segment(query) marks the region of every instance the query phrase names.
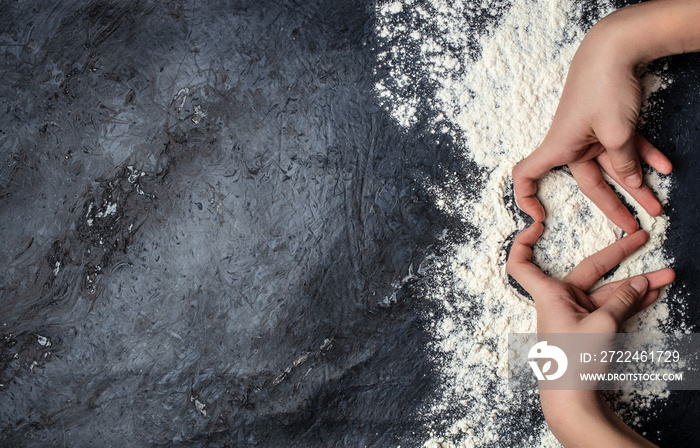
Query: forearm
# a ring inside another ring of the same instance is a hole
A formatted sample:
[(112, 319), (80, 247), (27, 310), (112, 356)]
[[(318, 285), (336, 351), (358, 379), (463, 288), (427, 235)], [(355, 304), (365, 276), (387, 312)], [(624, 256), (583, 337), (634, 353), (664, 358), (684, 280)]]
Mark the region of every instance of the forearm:
[(634, 66), (642, 66), (658, 58), (671, 55), (700, 51), (700, 0), (656, 0), (623, 8), (602, 19), (589, 33), (592, 40), (600, 37), (608, 42), (608, 46), (612, 46), (621, 60), (627, 61)]
[(540, 394), (543, 411), (551, 431), (566, 448), (572, 448), (597, 447), (595, 448), (655, 447), (655, 445), (645, 439), (626, 425), (611, 411), (597, 391), (564, 391), (542, 390)]

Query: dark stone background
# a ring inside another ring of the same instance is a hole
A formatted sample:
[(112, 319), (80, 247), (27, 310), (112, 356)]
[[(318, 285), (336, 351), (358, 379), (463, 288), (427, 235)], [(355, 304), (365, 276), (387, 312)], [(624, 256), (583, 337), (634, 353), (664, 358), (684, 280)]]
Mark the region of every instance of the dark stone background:
[[(672, 77), (672, 82), (666, 89), (659, 91), (655, 109), (649, 112), (646, 123), (640, 129), (645, 136), (668, 156), (674, 165), (673, 185), (669, 204), (664, 208), (670, 220), (667, 240), (665, 244), (669, 254), (674, 260), (672, 267), (676, 270), (677, 280), (670, 290), (670, 298), (677, 297), (682, 301), (670, 300), (671, 319), (685, 321), (693, 332), (700, 332), (700, 307), (697, 302), (700, 295), (700, 246), (698, 238), (700, 231), (700, 211), (698, 197), (700, 193), (700, 53), (669, 57), (654, 63), (655, 67), (667, 66), (666, 72)], [(650, 413), (650, 420), (644, 427), (648, 437), (661, 446), (700, 446), (700, 429), (697, 424), (700, 414), (700, 391), (677, 391)]]
[[(459, 229), (429, 205), (421, 180), (441, 181), (447, 171), (467, 172), (448, 144), (398, 129), (376, 103), (373, 92), (374, 48), (372, 2), (312, 1), (154, 2), (2, 2), (0, 9), (0, 329), (0, 441), (2, 447), (89, 446), (415, 446), (421, 439), (421, 423), (415, 409), (435, 391), (424, 328), (427, 305), (420, 302), (421, 281), (400, 282), (428, 254), (444, 228)], [(667, 101), (647, 123), (658, 131), (650, 138), (672, 156), (677, 182), (669, 212), (673, 222), (668, 238), (682, 285), (690, 292), (689, 322), (699, 323), (693, 300), (699, 270), (696, 260), (698, 135), (700, 62), (696, 56), (673, 57), (669, 70), (679, 76), (665, 94)], [(652, 413), (646, 430), (669, 446), (697, 444), (698, 394), (683, 392)]]

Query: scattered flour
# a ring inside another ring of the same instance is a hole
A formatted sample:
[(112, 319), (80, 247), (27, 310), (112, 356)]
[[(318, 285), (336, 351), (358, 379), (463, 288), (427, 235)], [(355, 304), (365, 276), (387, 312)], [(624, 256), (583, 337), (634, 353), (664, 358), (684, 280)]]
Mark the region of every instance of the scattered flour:
[[(425, 405), (424, 416), (432, 436), (425, 447), (522, 446), (559, 446), (542, 419), (537, 391), (511, 391), (507, 384), (507, 334), (536, 331), (534, 304), (511, 285), (505, 270), (506, 253), (514, 235), (527, 225), (512, 200), (510, 172), (515, 164), (529, 154), (544, 138), (559, 100), (570, 62), (587, 29), (586, 21), (594, 21), (613, 10), (608, 3), (584, 10), (575, 1), (557, 0), (520, 1), (402, 0), (377, 5), (378, 64), (384, 74), (376, 83), (377, 96), (401, 126), (408, 128), (420, 124), (439, 138), (449, 137), (463, 148), (463, 158), (480, 166), (472, 181), (480, 186), (478, 191), (465, 191), (457, 180), (428, 186), (439, 209), (460, 219), (472, 230), (448, 243), (447, 256), (431, 258), (420, 271), (428, 280), (428, 298), (438, 305), (431, 329), (434, 340), (435, 365), (443, 382), (439, 400)], [(539, 195), (548, 213), (545, 233), (534, 249), (536, 262), (550, 275), (560, 278), (578, 262), (620, 238), (622, 234), (581, 192), (570, 174), (564, 169), (551, 172), (539, 182)], [(607, 282), (670, 265), (662, 247), (668, 222), (667, 217), (651, 217), (618, 187), (651, 237), (647, 245), (619, 266)], [(628, 324), (628, 331), (659, 331), (668, 314), (668, 303), (662, 300)], [(628, 415), (649, 407), (660, 394), (617, 394), (618, 402), (629, 401)], [(649, 171), (645, 179), (665, 202), (670, 188), (670, 179)], [(658, 77), (648, 77), (644, 83), (646, 99), (671, 81)]]
[[(663, 72), (648, 72), (642, 79), (642, 90), (643, 100), (640, 119), (642, 125), (645, 121), (646, 115), (653, 113), (658, 105), (658, 102), (654, 95), (658, 91), (668, 88), (670, 84), (674, 81)], [(663, 70), (667, 69), (669, 65), (665, 64)]]
[(539, 182), (539, 194), (548, 215), (546, 229), (534, 248), (534, 259), (537, 265), (544, 268), (546, 274), (561, 280), (582, 258), (606, 247), (621, 237), (620, 229), (607, 219), (599, 209), (580, 194), (577, 184), (571, 175), (563, 171), (552, 171)]

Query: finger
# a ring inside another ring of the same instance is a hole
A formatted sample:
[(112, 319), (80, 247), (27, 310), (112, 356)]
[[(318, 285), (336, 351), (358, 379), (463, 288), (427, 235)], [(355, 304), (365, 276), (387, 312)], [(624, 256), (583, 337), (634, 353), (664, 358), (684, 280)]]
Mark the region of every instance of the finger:
[(662, 213), (663, 209), (662, 205), (654, 193), (646, 184), (642, 184), (639, 188), (631, 188), (622, 183), (619, 177), (612, 167), (609, 156), (606, 152), (597, 157), (597, 160), (603, 170), (614, 180), (632, 196), (635, 201), (639, 204), (652, 216), (658, 216)]
[(605, 316), (615, 322), (617, 328), (632, 315), (647, 292), (649, 284), (647, 280), (644, 276), (638, 276), (631, 279), (627, 280), (615, 290), (610, 298), (597, 310), (590, 315), (597, 320), (601, 319)]
[(523, 160), (514, 167), (512, 172), (513, 180), (513, 185), (516, 202), (521, 209), (536, 221), (543, 221), (546, 215), (543, 207), (536, 196), (537, 190), (537, 180), (555, 166), (547, 163), (546, 158), (543, 151), (538, 148), (529, 156)]
[[(675, 271), (670, 268), (665, 268), (663, 269), (643, 274), (642, 274), (647, 280), (649, 284), (648, 289), (649, 292), (659, 289), (671, 283), (675, 280)], [(604, 285), (589, 294), (591, 299), (596, 308), (600, 308), (612, 295), (613, 291), (615, 290), (627, 280), (619, 280), (621, 281), (612, 282)], [(644, 305), (639, 309), (642, 309), (647, 306), (645, 298), (642, 302)]]
[(609, 126), (598, 133), (599, 140), (608, 152), (613, 169), (622, 180), (623, 184), (631, 188), (639, 188), (642, 184), (642, 175), (641, 166), (638, 155), (635, 149), (635, 137), (636, 133), (633, 126), (622, 125), (621, 127), (612, 128)]
[(660, 173), (667, 175), (671, 173), (673, 167), (671, 162), (667, 157), (645, 138), (637, 132), (635, 139), (635, 145), (641, 159)]
[(637, 222), (630, 212), (622, 203), (610, 186), (604, 179), (599, 167), (595, 161), (590, 160), (585, 162), (573, 163), (569, 165), (572, 174), (578, 183), (581, 191), (585, 195), (608, 217), (619, 227), (628, 233), (633, 233), (639, 228)]
[(645, 244), (649, 240), (649, 235), (643, 230), (628, 235), (605, 248), (581, 261), (575, 268), (570, 271), (564, 279), (564, 281), (584, 291), (589, 290), (600, 278), (626, 258)]
[[(675, 280), (675, 271), (670, 268), (664, 268), (659, 270), (642, 274), (649, 282), (649, 290), (658, 289), (671, 283)], [(618, 281), (607, 283), (602, 286), (591, 293), (591, 295), (598, 295), (600, 290), (601, 291), (607, 288), (608, 296), (627, 279), (623, 279)]]
[(507, 272), (533, 296), (546, 284), (551, 280), (535, 265), (531, 262), (532, 258), (532, 247), (542, 233), (544, 228), (543, 223), (537, 222), (521, 232), (515, 239), (512, 246), (506, 266)]
[[(602, 168), (619, 184), (652, 216), (657, 216), (661, 214), (663, 210), (662, 205), (652, 190), (647, 185), (643, 184), (638, 188), (630, 188), (624, 184), (613, 168), (607, 153), (602, 153), (597, 158)], [(642, 160), (663, 174), (670, 174), (672, 169), (672, 165), (668, 158), (664, 155), (642, 136), (637, 133), (635, 137), (635, 147)]]
[(664, 268), (659, 270), (648, 273), (643, 274), (649, 282), (649, 289), (657, 289), (665, 286), (675, 282), (676, 274), (674, 270), (670, 268)]

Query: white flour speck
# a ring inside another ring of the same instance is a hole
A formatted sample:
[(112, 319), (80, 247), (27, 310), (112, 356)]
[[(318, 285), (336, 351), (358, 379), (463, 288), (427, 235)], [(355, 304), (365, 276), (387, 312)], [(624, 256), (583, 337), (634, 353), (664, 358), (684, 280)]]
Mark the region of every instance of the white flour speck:
[(95, 217), (100, 218), (104, 218), (115, 213), (116, 213), (117, 208), (117, 204), (115, 203), (108, 203), (104, 211), (99, 211), (101, 212), (96, 213)]
[(37, 340), (40, 346), (45, 347), (51, 346), (51, 344), (50, 340), (46, 337), (41, 335), (37, 335)]

